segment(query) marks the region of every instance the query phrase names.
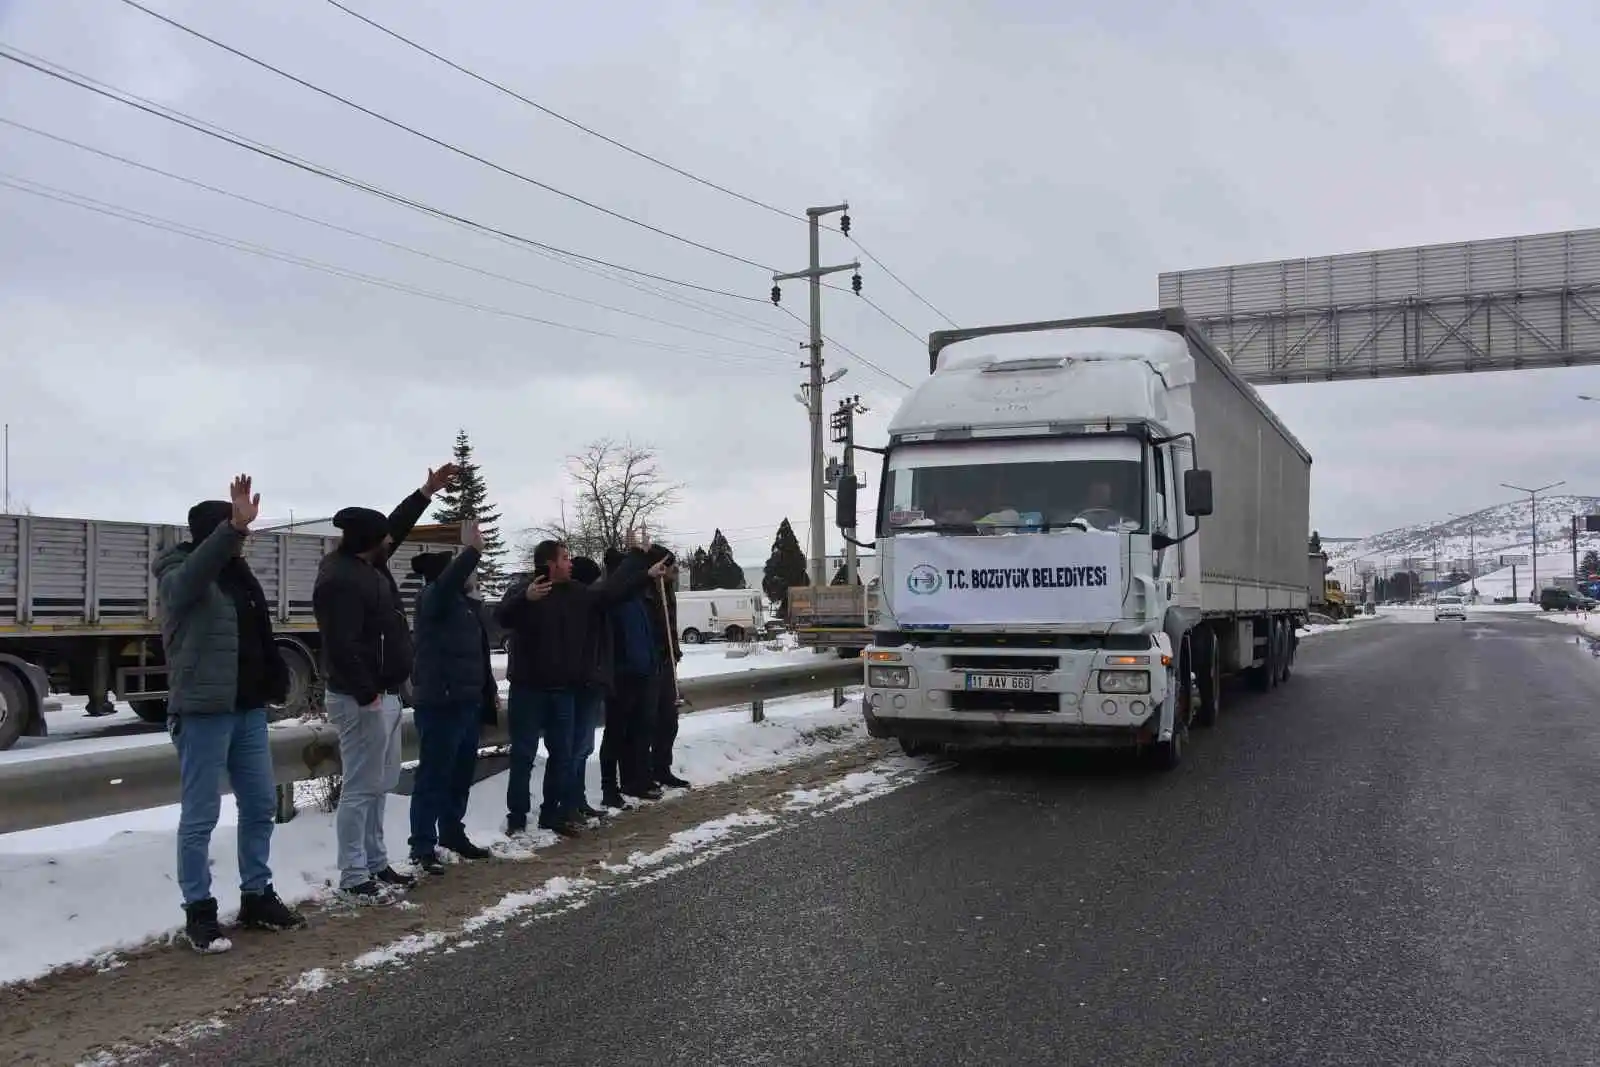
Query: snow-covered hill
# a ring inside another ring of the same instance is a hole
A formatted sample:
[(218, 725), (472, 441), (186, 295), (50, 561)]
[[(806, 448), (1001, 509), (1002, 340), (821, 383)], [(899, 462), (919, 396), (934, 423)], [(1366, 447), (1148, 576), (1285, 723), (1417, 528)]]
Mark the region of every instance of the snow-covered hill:
[[(1400, 570), (1403, 560), (1414, 559), (1429, 569), (1436, 558), (1442, 573), (1457, 567), (1466, 571), (1469, 559), (1477, 558), (1477, 590), (1484, 596), (1510, 596), (1512, 569), (1497, 566), (1498, 556), (1531, 556), (1532, 534), (1529, 503), (1523, 498), (1461, 516), (1389, 530), (1354, 543), (1327, 546), (1335, 577), (1343, 577), (1353, 565), (1371, 564), (1381, 572)], [(1538, 500), (1539, 585), (1547, 585), (1554, 577), (1572, 575), (1572, 516), (1579, 515), (1578, 558), (1591, 549), (1600, 551), (1600, 534), (1584, 533), (1582, 516), (1600, 513), (1600, 497), (1576, 495), (1552, 495)], [(1517, 595), (1524, 597), (1529, 593), (1529, 566), (1517, 566)]]

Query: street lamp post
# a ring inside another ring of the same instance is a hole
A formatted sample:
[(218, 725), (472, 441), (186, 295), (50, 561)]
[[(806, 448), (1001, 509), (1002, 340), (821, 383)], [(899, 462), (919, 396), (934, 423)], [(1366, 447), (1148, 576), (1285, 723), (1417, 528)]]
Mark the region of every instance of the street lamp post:
[(1537, 521), (1537, 498), (1539, 494), (1565, 484), (1564, 480), (1534, 489), (1530, 489), (1500, 482), (1503, 487), (1530, 495), (1532, 546), (1532, 553), (1531, 557), (1532, 573), (1530, 600), (1537, 602), (1539, 595), (1539, 586), (1537, 578), (1537, 554), (1538, 544)]

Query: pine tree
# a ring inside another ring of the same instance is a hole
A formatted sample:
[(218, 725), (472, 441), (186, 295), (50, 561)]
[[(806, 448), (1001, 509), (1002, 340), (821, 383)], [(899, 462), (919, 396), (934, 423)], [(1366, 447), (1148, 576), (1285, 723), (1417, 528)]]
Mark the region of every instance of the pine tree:
[(718, 528), (714, 533), (708, 553), (708, 589), (744, 589), (746, 585), (743, 569), (735, 559), (729, 542)]
[(1583, 576), (1600, 575), (1600, 551), (1590, 550), (1583, 555), (1580, 565), (1580, 569)]
[(698, 547), (690, 558), (690, 590), (695, 591), (701, 591), (713, 588), (710, 582), (711, 563), (709, 555), (704, 547)]
[(506, 550), (497, 527), (500, 515), (488, 501), (487, 488), (480, 467), (473, 459), (473, 448), (466, 430), (458, 431), (454, 449), (454, 461), (460, 470), (455, 484), (440, 493), (433, 515), (434, 522), (451, 523), (477, 520), (484, 535), (486, 546), (478, 571), (479, 580), (487, 592), (496, 592), (503, 579), (500, 561)]
[(777, 529), (771, 552), (763, 572), (762, 589), (767, 598), (779, 605), (780, 615), (787, 617), (787, 594), (790, 587), (808, 585), (808, 562), (789, 521), (786, 517)]

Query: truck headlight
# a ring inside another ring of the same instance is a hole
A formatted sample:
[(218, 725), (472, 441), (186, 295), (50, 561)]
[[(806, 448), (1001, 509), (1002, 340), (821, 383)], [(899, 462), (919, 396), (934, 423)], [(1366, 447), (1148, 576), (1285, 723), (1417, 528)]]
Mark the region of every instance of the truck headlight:
[(909, 667), (901, 666), (875, 666), (868, 667), (868, 686), (875, 688), (905, 689), (911, 687), (911, 671)]
[(1150, 692), (1150, 677), (1148, 672), (1127, 670), (1100, 670), (1098, 674), (1098, 689), (1103, 693), (1130, 694), (1144, 694)]

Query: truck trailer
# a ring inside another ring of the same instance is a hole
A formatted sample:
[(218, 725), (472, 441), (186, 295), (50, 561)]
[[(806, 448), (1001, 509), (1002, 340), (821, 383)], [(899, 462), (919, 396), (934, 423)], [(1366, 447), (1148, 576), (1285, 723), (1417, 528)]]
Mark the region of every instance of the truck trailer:
[[(114, 700), (126, 701), (140, 718), (156, 724), (165, 720), (167, 690), (152, 561), (170, 547), (190, 538), (186, 526), (0, 514), (0, 751), (12, 746), (19, 736), (46, 734), (45, 699), (52, 692), (86, 696), (89, 715), (110, 714)], [(274, 718), (300, 717), (321, 703), (320, 641), (312, 606), (312, 593), (320, 561), (339, 544), (336, 536), (280, 530), (251, 533), (244, 554), (271, 607), (275, 635), (292, 679), (286, 704), (269, 710)], [(411, 559), (421, 551), (452, 550), (420, 525), (392, 557), (389, 565), (409, 603), (422, 582), (410, 574)]]
[[(935, 746), (1133, 747), (1165, 769), (1179, 763), (1190, 726), (1209, 726), (1221, 712), (1223, 676), (1244, 671), (1260, 691), (1288, 681), (1308, 604), (1309, 454), (1198, 328), (1178, 308), (1122, 315), (942, 331), (929, 336), (930, 374), (903, 402), (888, 429), (876, 523), (882, 593), (865, 659), (863, 710), (869, 732), (918, 754)], [(1012, 334), (1040, 334), (1041, 356), (967, 355), (946, 351), (953, 344)], [(851, 535), (857, 523), (854, 483), (840, 490), (838, 523)]]

